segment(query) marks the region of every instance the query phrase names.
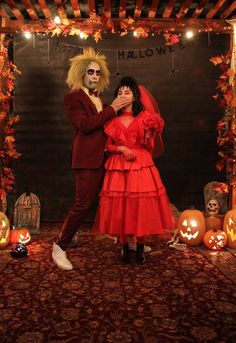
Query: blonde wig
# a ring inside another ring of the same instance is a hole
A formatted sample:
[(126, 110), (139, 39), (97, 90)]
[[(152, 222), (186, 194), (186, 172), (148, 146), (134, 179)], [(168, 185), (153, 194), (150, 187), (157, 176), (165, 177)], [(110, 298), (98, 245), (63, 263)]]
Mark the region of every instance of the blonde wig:
[(95, 62), (99, 65), (100, 69), (100, 76), (97, 88), (99, 92), (101, 92), (108, 87), (109, 83), (109, 78), (110, 74), (107, 65), (105, 56), (95, 52), (94, 48), (85, 48), (82, 55), (78, 55), (70, 59), (71, 65), (68, 74), (66, 82), (72, 90), (78, 90), (84, 86), (83, 82), (86, 71), (91, 62)]

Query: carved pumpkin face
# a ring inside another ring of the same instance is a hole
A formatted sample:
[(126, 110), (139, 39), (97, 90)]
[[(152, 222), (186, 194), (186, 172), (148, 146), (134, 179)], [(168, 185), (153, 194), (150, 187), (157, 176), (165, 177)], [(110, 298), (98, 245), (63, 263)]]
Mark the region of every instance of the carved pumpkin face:
[(186, 210), (182, 212), (179, 218), (178, 223), (178, 232), (180, 239), (180, 240), (189, 245), (197, 245), (201, 243), (203, 239), (205, 232), (205, 221), (202, 212), (195, 210), (189, 209), (191, 210)]
[(203, 240), (206, 247), (213, 250), (220, 250), (226, 245), (227, 241), (227, 236), (225, 232), (221, 230), (208, 230), (205, 235)]
[(10, 229), (9, 222), (7, 217), (4, 213), (0, 212), (0, 249), (3, 249), (8, 245), (9, 241)]
[(31, 237), (29, 231), (25, 228), (14, 228), (10, 233), (10, 243), (13, 244), (20, 243), (27, 244), (31, 239)]
[(227, 245), (231, 248), (236, 248), (236, 210), (235, 208), (227, 212), (224, 218), (223, 229), (227, 236)]

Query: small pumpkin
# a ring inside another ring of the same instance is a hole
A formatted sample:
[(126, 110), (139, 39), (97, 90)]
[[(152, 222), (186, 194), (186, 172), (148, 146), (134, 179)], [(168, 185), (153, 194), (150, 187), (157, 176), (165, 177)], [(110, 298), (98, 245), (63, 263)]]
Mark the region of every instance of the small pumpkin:
[(221, 230), (213, 229), (215, 230), (209, 230), (205, 233), (203, 241), (205, 246), (212, 250), (220, 250), (224, 248), (224, 247), (227, 243), (227, 236), (225, 232)]
[(193, 209), (189, 209), (182, 212), (178, 220), (178, 232), (180, 239), (180, 240), (189, 245), (191, 245), (195, 246), (201, 244), (206, 230), (204, 217), (201, 211)]
[(8, 244), (9, 242), (10, 228), (9, 221), (6, 215), (2, 212), (0, 212), (0, 249), (4, 249)]
[(232, 210), (229, 210), (226, 214), (224, 218), (223, 227), (223, 229), (227, 236), (227, 245), (231, 248), (236, 248), (236, 207), (234, 206)]
[(223, 221), (222, 216), (212, 215), (207, 215), (206, 217), (205, 215), (206, 230), (222, 229), (223, 223)]
[(31, 239), (30, 233), (29, 232), (27, 228), (19, 228), (17, 227), (12, 230), (11, 229), (10, 236), (10, 244), (14, 244), (18, 243), (27, 244)]

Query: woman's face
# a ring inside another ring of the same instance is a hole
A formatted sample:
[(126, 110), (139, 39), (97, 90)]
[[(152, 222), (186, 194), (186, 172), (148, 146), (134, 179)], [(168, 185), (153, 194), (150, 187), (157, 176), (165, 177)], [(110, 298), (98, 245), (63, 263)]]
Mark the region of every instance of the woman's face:
[(132, 91), (129, 87), (125, 86), (119, 88), (117, 96), (119, 97), (123, 97), (130, 101), (129, 104), (133, 104), (132, 103), (134, 99), (134, 96)]

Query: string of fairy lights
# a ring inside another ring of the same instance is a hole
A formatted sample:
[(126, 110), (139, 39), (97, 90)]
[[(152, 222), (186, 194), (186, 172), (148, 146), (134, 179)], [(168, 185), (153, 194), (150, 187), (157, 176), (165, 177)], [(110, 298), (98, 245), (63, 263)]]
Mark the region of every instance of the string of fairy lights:
[[(184, 34), (185, 38), (190, 39), (192, 39), (196, 33), (207, 32), (209, 35), (211, 31), (212, 33), (212, 29), (210, 26), (209, 28), (192, 30), (188, 29), (187, 28)], [(78, 36), (81, 40), (86, 40), (89, 36), (86, 32), (86, 30), (79, 29), (73, 28), (74, 32), (74, 34)], [(132, 31), (133, 36), (136, 38), (145, 37), (145, 35), (140, 34), (140, 27), (135, 27)], [(63, 24), (61, 19), (59, 16), (55, 16), (53, 20), (52, 21), (55, 25), (59, 27), (62, 23)], [(23, 30), (23, 34), (26, 39), (30, 39), (32, 37), (33, 33), (29, 30)], [(226, 32), (231, 32), (228, 30), (231, 30), (231, 25), (227, 26), (225, 25), (222, 30)], [(174, 29), (171, 29), (167, 30), (163, 30), (163, 32), (172, 32), (173, 34)], [(153, 37), (155, 34), (153, 31), (151, 34)], [(101, 32), (101, 30), (97, 30), (97, 32)], [(146, 38), (148, 35), (148, 33), (146, 33)]]
[[(194, 37), (194, 32), (190, 30), (189, 30), (185, 32), (185, 37), (188, 39), (190, 39)], [(33, 35), (33, 33), (29, 31), (23, 31), (23, 34), (26, 39), (31, 39)], [(82, 31), (80, 31), (78, 35), (80, 39), (87, 39), (87, 35)], [(137, 35), (135, 31), (133, 32), (134, 38)]]
[[(191, 29), (182, 30), (178, 33), (172, 30), (164, 30), (156, 34), (160, 36), (162, 32), (164, 39), (166, 34), (168, 35), (170, 32), (177, 37), (177, 41), (170, 45), (166, 44), (167, 51), (168, 53), (168, 47), (170, 48), (176, 45), (189, 42), (194, 39), (195, 35), (199, 33), (205, 32), (207, 35), (207, 42), (209, 47), (211, 44), (211, 31), (209, 28), (203, 31), (199, 29), (189, 30)], [(66, 42), (61, 43), (62, 49), (67, 50), (73, 49), (78, 53), (82, 53), (84, 48), (82, 41), (87, 39), (89, 36), (83, 31), (79, 29), (74, 29), (74, 36), (78, 37), (78, 43), (73, 44)], [(53, 37), (59, 36), (59, 34), (54, 34), (52, 31), (50, 37), (48, 33), (43, 33), (28, 31), (21, 31), (26, 40), (32, 39), (32, 45), (35, 49), (36, 41), (36, 36), (47, 39), (48, 63), (52, 62), (51, 61), (50, 50), (50, 38)], [(132, 49), (132, 53), (139, 57), (140, 53), (144, 57), (150, 57), (150, 54), (158, 48), (158, 47), (147, 48), (149, 49), (142, 48), (136, 49)], [(119, 63), (120, 56), (120, 51), (117, 49), (106, 48), (102, 48), (102, 51), (111, 52), (115, 52), (116, 66), (116, 76), (120, 76)], [(170, 49), (171, 55), (171, 67), (170, 76), (174, 76), (180, 69), (176, 68), (175, 61), (176, 56), (175, 51)], [(62, 23), (60, 16), (56, 16), (53, 21), (54, 24), (59, 27)], [(137, 31), (134, 29), (133, 31), (129, 31), (129, 35), (133, 35), (134, 38), (141, 38), (137, 36)], [(127, 53), (129, 54), (131, 50), (122, 49), (122, 53), (126, 54), (127, 59)], [(155, 36), (154, 31), (148, 34), (153, 37)], [(228, 26), (224, 27), (224, 28), (227, 33), (229, 29)], [(149, 55), (145, 55), (147, 52)], [(219, 32), (214, 32), (217, 34)], [(103, 32), (106, 33), (106, 31)]]

